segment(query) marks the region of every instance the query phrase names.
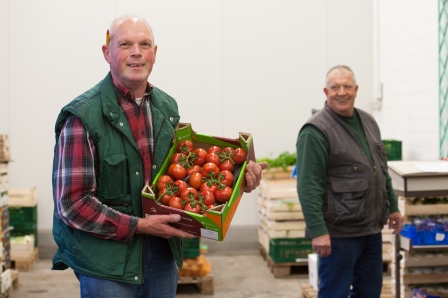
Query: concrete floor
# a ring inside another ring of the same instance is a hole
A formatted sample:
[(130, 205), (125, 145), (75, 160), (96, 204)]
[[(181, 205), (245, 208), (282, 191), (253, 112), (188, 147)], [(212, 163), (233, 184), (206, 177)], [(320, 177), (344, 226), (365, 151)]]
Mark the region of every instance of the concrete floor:
[[(208, 297), (221, 298), (227, 297), (238, 298), (269, 298), (273, 297), (284, 298), (301, 297), (300, 285), (308, 282), (307, 268), (299, 268), (302, 270), (293, 270), (292, 274), (285, 278), (275, 278), (260, 253), (258, 242), (257, 229), (253, 227), (247, 228), (240, 228), (236, 227), (230, 230), (225, 240), (221, 242), (206, 239), (200, 240), (209, 247), (205, 256), (212, 266), (214, 295), (201, 295), (195, 286), (187, 285), (179, 285), (177, 297), (182, 298)], [(72, 298), (79, 297), (79, 284), (71, 269), (63, 271), (50, 271), (51, 265), (51, 245), (47, 245), (52, 239), (45, 239), (45, 235), (39, 235), (39, 242), (46, 242), (45, 250), (40, 247), (40, 259), (35, 264), (32, 271), (26, 272), (20, 272), (18, 277), (19, 287), (14, 289), (11, 296), (15, 298), (41, 298), (45, 297)]]
[[(221, 255), (207, 255), (206, 257), (212, 266), (212, 271), (214, 291), (214, 295), (201, 295), (196, 287), (189, 285), (180, 285), (176, 297), (181, 298), (211, 297), (220, 298), (228, 297), (237, 298), (273, 298), (271, 297), (285, 298), (300, 297), (300, 283), (307, 283), (308, 275), (292, 275), (287, 278), (278, 279), (274, 278), (262, 257), (258, 255), (225, 256)], [(58, 271), (53, 271), (49, 270), (52, 261), (48, 259), (38, 260), (31, 272), (19, 272), (19, 287), (13, 290), (11, 297), (16, 298), (46, 298), (50, 297), (67, 298), (75, 298), (79, 297), (79, 289), (77, 281), (72, 270)]]
[[(205, 256), (212, 266), (212, 270), (214, 295), (201, 295), (195, 286), (179, 284), (177, 298), (226, 298), (230, 297), (235, 298), (301, 298), (301, 284), (308, 284), (308, 271), (306, 266), (293, 267), (292, 274), (283, 278), (275, 278), (268, 267), (267, 263), (261, 255), (258, 240), (257, 227), (231, 227), (224, 241), (220, 242), (208, 239), (201, 239), (201, 243), (208, 246), (208, 250)], [(18, 281), (19, 287), (13, 290), (11, 298), (72, 298), (79, 297), (79, 284), (72, 270), (58, 271), (51, 271), (51, 258), (55, 249), (55, 245), (50, 233), (39, 233), (39, 260), (35, 264), (32, 271), (19, 273)]]

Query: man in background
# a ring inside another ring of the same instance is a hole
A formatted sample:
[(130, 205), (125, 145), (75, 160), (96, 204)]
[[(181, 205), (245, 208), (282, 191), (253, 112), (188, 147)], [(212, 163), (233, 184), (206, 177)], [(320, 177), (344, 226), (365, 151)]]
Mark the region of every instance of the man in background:
[[(145, 20), (132, 16), (124, 16), (112, 21), (106, 43), (102, 48), (105, 60), (110, 64), (110, 71), (101, 82), (75, 99), (63, 108), (56, 122), (56, 140), (53, 169), (53, 191), (55, 207), (53, 233), (58, 249), (53, 258), (53, 270), (73, 269), (80, 283), (81, 297), (141, 297), (160, 298), (175, 297), (178, 280), (178, 269), (183, 265), (181, 239), (195, 237), (168, 224), (181, 220), (178, 214), (143, 216), (141, 192), (145, 183), (150, 183), (157, 174), (171, 147), (174, 133), (180, 118), (176, 100), (147, 81), (155, 62), (157, 50), (152, 29)], [(260, 183), (262, 169), (266, 168), (268, 164), (249, 161), (245, 172), (246, 192), (254, 190)]]
[(315, 113), (300, 130), (297, 141), (297, 188), (309, 235), (312, 239), (312, 247), (319, 255), (319, 298), (345, 298), (349, 297), (380, 298), (383, 272), (382, 259), (382, 229), (387, 222), (395, 235), (401, 230), (403, 219), (399, 211), (396, 198), (388, 172), (386, 151), (382, 142), (379, 128), (373, 117), (361, 110), (354, 107), (358, 87), (354, 73), (347, 65), (337, 65), (328, 70), (324, 92), (327, 98), (323, 108)]

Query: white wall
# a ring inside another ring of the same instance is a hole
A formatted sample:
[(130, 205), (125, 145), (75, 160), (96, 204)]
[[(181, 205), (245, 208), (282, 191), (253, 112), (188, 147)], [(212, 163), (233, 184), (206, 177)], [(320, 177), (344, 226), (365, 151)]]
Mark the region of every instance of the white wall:
[[(369, 110), (372, 97), (372, 1), (346, 0), (244, 0), (166, 0), (136, 1), (125, 0), (105, 1), (9, 0), (0, 2), (0, 37), (8, 45), (0, 48), (0, 63), (10, 67), (0, 68), (0, 88), (4, 91), (0, 99), (0, 133), (9, 133), (11, 143), (10, 188), (37, 186), (39, 201), (39, 229), (50, 229), (52, 224), (52, 200), (51, 179), (54, 138), (54, 123), (61, 107), (104, 77), (108, 69), (101, 52), (106, 30), (113, 18), (124, 13), (137, 13), (146, 18), (153, 27), (158, 48), (157, 62), (149, 81), (172, 95), (178, 100), (183, 122), (191, 122), (195, 130), (203, 133), (236, 138), (239, 131), (253, 133), (257, 157), (264, 157), (285, 151), (294, 152), (298, 130), (311, 114), (311, 108), (322, 108), (325, 99), (323, 91), (326, 71), (333, 65), (343, 63), (353, 67), (360, 87), (356, 106)], [(234, 218), (233, 225), (255, 225), (258, 221), (256, 197), (255, 193), (245, 195)]]
[(403, 160), (434, 160), (439, 158), (439, 133), (438, 52), (438, 12), (437, 1), (430, 1), (380, 0), (374, 2), (378, 3), (375, 21), (377, 25), (378, 52), (376, 56), (378, 61), (378, 81), (383, 83), (383, 97), (381, 110), (374, 113), (379, 123), (382, 133), (383, 139), (394, 139), (402, 141)]

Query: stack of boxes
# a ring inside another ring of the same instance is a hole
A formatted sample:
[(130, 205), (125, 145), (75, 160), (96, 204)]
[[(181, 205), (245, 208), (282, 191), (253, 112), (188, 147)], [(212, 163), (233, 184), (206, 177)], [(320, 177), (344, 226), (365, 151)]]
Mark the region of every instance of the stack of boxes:
[(296, 179), (263, 179), (260, 185), (258, 195), (259, 215), (260, 223), (258, 231), (260, 247), (267, 260), (271, 267), (274, 267), (273, 274), (277, 277), (289, 275), (290, 267), (286, 266), (275, 266), (275, 264), (307, 266), (308, 262), (308, 256), (312, 251), (311, 240), (305, 237), (305, 229), (306, 227), (296, 188)]
[(9, 196), (8, 164), (10, 160), (9, 140), (8, 135), (0, 135), (0, 257), (2, 266), (0, 266), (0, 283), (1, 281), (0, 294), (2, 295), (10, 292), (12, 283), (11, 260), (10, 253), (11, 247), (10, 240), (11, 234), (10, 219)]
[(11, 232), (11, 260), (13, 261), (15, 269), (22, 271), (28, 271), (32, 269), (36, 260), (38, 259), (38, 244), (37, 221), (37, 190), (35, 186), (30, 188), (16, 189), (10, 189), (9, 192), (10, 218), (10, 225), (14, 228)]

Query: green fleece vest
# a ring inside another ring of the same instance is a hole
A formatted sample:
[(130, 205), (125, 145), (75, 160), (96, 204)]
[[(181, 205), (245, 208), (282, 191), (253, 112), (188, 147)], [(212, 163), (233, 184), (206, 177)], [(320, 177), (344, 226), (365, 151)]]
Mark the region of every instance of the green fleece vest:
[[(57, 141), (62, 128), (68, 116), (74, 115), (79, 118), (94, 141), (98, 156), (97, 190), (95, 196), (104, 204), (120, 212), (134, 216), (143, 217), (141, 198), (141, 192), (144, 186), (143, 163), (126, 118), (121, 112), (116, 96), (110, 72), (102, 81), (64, 107), (58, 117), (55, 128)], [(60, 270), (71, 268), (77, 272), (104, 279), (122, 281), (137, 284), (142, 283), (142, 257), (143, 235), (136, 234), (131, 241), (123, 242), (101, 239), (79, 230), (71, 228), (54, 217), (53, 222), (53, 235), (58, 248), (53, 258), (53, 269)], [(172, 144), (175, 128), (179, 121), (179, 117), (176, 100), (154, 86), (151, 96), (151, 108), (155, 146), (152, 164), (152, 178), (156, 175)], [(173, 237), (168, 240), (177, 265), (180, 269), (182, 265), (182, 254), (180, 238)]]

